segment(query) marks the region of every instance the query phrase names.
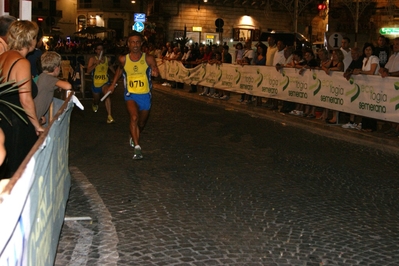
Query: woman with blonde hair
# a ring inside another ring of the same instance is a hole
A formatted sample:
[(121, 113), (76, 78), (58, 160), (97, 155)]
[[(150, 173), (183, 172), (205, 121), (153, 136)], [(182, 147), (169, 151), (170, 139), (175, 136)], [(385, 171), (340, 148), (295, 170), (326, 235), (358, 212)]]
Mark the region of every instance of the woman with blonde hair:
[[(30, 64), (26, 58), (27, 54), (35, 49), (36, 43), (36, 37), (38, 33), (38, 25), (30, 21), (22, 20), (13, 22), (10, 26), (7, 36), (9, 50), (0, 55), (0, 60), (2, 83), (13, 81), (18, 84), (18, 89), (11, 92), (7, 92), (1, 95), (2, 100), (19, 107), (23, 109), (24, 111), (11, 107), (7, 104), (0, 104), (0, 128), (4, 131), (5, 137), (5, 145), (7, 154), (7, 158), (2, 167), (2, 177), (10, 178), (18, 168), (36, 141), (38, 136), (43, 130), (36, 115), (36, 109), (33, 99), (37, 94), (38, 90), (35, 84), (32, 80)], [(5, 90), (10, 87), (4, 84), (0, 92)]]

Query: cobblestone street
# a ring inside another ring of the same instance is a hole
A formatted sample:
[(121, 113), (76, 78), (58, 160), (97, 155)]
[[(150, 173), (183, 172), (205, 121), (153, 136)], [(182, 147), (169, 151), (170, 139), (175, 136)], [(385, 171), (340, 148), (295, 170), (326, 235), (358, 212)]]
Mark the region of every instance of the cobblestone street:
[(70, 166), (72, 178), (72, 186), (66, 213), (66, 217), (89, 217), (93, 220), (66, 221), (63, 226), (55, 265), (269, 265), (399, 265), (399, 219), (398, 139), (379, 138), (382, 133), (356, 134), (352, 131), (280, 115), (260, 107), (256, 109), (245, 107), (248, 112), (191, 93), (189, 97), (186, 89), (173, 94), (159, 87), (153, 94), (153, 107), (147, 126), (141, 137), (144, 160), (132, 161), (133, 150), (129, 145), (128, 118), (120, 87), (113, 99), (113, 114), (116, 124), (107, 125), (104, 104), (96, 114), (91, 111), (91, 102), (84, 99), (85, 111), (74, 110), (71, 119), (70, 144)]

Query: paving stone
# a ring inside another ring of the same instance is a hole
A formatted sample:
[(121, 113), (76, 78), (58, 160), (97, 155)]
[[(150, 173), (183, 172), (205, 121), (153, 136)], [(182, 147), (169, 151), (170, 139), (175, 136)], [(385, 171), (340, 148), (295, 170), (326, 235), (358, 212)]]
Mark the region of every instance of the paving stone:
[(397, 178), (399, 153), (398, 140), (389, 139), (378, 132), (365, 134), (325, 125), (318, 121), (312, 121), (273, 112), (260, 107), (245, 106), (192, 95), (186, 96), (187, 91), (162, 88), (163, 91), (154, 91), (151, 115), (142, 137), (144, 159), (138, 162), (132, 160), (132, 150), (128, 143), (128, 120), (120, 89), (113, 98), (113, 113), (116, 123), (111, 125), (105, 123), (106, 113), (102, 104), (97, 114), (90, 111), (90, 101), (83, 101), (86, 111), (73, 110), (71, 121), (70, 144), (70, 162), (72, 177), (72, 185), (66, 212), (67, 216), (90, 216), (92, 222), (76, 221), (83, 231), (79, 231), (65, 223), (62, 230), (55, 265), (67, 265), (80, 254), (75, 250), (79, 239), (91, 241), (85, 265), (328, 265), (399, 265), (397, 215), (399, 208), (397, 197), (399, 182)]

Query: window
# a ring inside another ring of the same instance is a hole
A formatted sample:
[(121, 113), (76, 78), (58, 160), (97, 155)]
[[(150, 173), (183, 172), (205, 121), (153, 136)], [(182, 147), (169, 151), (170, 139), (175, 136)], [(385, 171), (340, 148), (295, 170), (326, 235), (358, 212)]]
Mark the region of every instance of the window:
[(78, 31), (82, 30), (82, 29), (86, 28), (86, 17), (82, 15), (78, 16)]
[(92, 6), (92, 1), (90, 0), (79, 0), (78, 7), (79, 8), (91, 8)]

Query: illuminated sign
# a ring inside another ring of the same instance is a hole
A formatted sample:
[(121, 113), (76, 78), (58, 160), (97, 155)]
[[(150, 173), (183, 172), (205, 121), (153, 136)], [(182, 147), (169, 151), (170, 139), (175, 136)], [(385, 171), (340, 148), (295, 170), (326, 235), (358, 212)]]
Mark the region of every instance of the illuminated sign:
[(192, 27), (192, 31), (195, 32), (201, 32), (202, 31), (202, 27)]
[(399, 34), (399, 28), (381, 28), (379, 32), (381, 33), (379, 34)]
[(206, 35), (206, 38), (209, 39), (213, 39), (216, 37), (213, 35)]
[(144, 29), (144, 24), (141, 22), (135, 22), (135, 23), (132, 28), (134, 30), (138, 32), (142, 32)]
[(146, 17), (145, 13), (134, 13), (134, 22), (146, 22)]

